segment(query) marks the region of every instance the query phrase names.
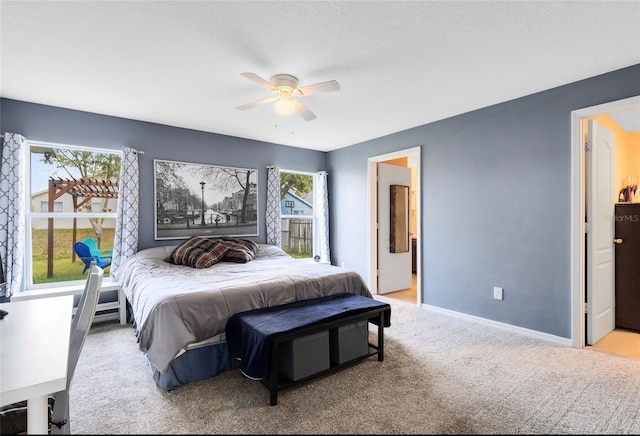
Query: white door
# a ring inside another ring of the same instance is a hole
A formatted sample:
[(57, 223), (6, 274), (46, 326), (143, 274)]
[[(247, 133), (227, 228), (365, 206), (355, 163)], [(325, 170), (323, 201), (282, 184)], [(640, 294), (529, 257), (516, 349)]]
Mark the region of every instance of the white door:
[(377, 267), (378, 271), (378, 284), (377, 289), (380, 294), (411, 288), (412, 284), (411, 257), (411, 244), (409, 244), (409, 251), (401, 253), (390, 253), (390, 185), (400, 185), (411, 186), (411, 172), (410, 168), (382, 163), (378, 163), (377, 168), (378, 180), (377, 185), (378, 251)]
[(597, 122), (589, 120), (588, 135), (590, 146), (590, 151), (587, 156), (587, 220), (588, 224), (587, 239), (587, 301), (589, 308), (587, 315), (587, 344), (593, 345), (615, 328), (615, 309), (614, 226), (615, 199), (614, 178), (615, 136), (613, 132)]

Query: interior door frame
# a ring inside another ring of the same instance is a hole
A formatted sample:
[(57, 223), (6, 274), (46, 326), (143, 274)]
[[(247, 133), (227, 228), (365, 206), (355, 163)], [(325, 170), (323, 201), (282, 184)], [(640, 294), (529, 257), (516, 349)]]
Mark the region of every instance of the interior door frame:
[(584, 348), (586, 343), (585, 297), (586, 291), (586, 258), (585, 229), (586, 186), (585, 181), (586, 174), (583, 137), (584, 139), (583, 121), (598, 116), (640, 107), (640, 96), (636, 96), (576, 110), (571, 112), (571, 280), (571, 314), (572, 346), (576, 348)]
[(418, 231), (418, 237), (416, 251), (416, 260), (417, 264), (416, 275), (417, 281), (416, 304), (421, 305), (422, 284), (421, 263), (421, 257), (423, 233), (421, 222), (421, 158), (421, 146), (400, 150), (393, 152), (368, 158), (368, 178), (369, 182), (367, 186), (368, 191), (367, 195), (368, 203), (367, 207), (369, 216), (368, 223), (368, 232), (367, 251), (369, 254), (369, 288), (373, 294), (378, 294), (377, 281), (377, 228), (376, 224), (377, 194), (376, 183), (377, 173), (377, 163), (399, 158), (406, 157), (416, 162), (416, 186), (412, 186), (416, 192), (416, 223)]

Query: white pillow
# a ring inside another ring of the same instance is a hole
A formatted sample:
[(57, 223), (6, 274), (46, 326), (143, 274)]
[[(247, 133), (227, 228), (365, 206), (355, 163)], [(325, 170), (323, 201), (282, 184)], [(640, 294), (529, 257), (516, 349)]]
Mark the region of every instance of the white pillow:
[(258, 244), (258, 250), (256, 254), (256, 258), (264, 258), (287, 257), (291, 257), (279, 247), (269, 244)]

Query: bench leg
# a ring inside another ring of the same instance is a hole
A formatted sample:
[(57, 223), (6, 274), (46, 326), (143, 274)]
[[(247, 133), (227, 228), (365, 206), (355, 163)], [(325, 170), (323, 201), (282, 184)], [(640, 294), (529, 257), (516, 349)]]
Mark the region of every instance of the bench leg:
[(278, 352), (277, 342), (273, 341), (272, 343), (271, 350), (272, 355), (271, 357), (270, 380), (270, 405), (273, 406), (277, 405), (278, 385)]
[(272, 387), (270, 394), (270, 405), (273, 406), (277, 405), (277, 390), (274, 390)]
[(379, 316), (378, 327), (378, 361), (383, 361), (384, 359), (384, 312), (382, 311)]

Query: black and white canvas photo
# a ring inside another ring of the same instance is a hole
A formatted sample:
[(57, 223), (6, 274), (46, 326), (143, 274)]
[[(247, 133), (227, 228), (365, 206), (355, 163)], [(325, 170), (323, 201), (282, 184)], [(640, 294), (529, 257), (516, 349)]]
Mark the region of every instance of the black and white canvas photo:
[(154, 160), (155, 222), (155, 239), (185, 239), (195, 236), (215, 237), (220, 236), (258, 236), (257, 209), (257, 169), (239, 168), (161, 160)]

